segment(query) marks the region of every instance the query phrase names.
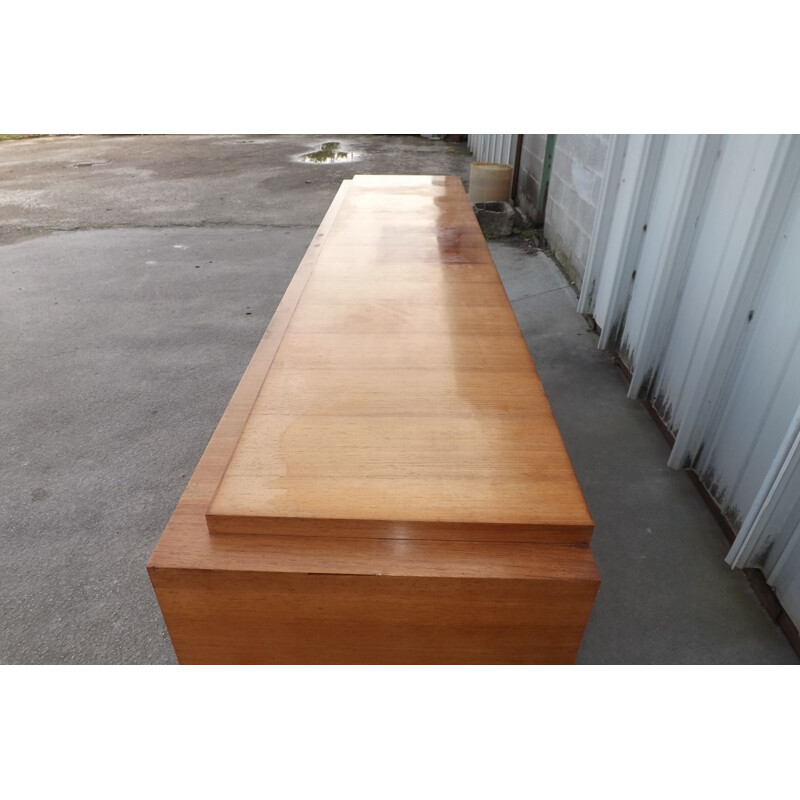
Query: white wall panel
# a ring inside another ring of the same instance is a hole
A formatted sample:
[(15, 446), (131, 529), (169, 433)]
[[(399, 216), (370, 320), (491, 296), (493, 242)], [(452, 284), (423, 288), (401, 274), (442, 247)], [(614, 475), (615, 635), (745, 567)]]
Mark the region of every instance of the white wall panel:
[(737, 566), (761, 566), (797, 624), (800, 618), (800, 489), (800, 447), (791, 449), (800, 432), (794, 430), (800, 402), (800, 215), (800, 136), (614, 136), (578, 309), (593, 315), (601, 329), (600, 346), (619, 352), (632, 371), (630, 394), (651, 401), (676, 438), (669, 466), (693, 468), (740, 532), (729, 559)]
[(475, 161), (482, 162), (507, 164), (513, 166), (516, 152), (516, 134), (470, 134), (468, 138), (468, 146), (474, 157)]

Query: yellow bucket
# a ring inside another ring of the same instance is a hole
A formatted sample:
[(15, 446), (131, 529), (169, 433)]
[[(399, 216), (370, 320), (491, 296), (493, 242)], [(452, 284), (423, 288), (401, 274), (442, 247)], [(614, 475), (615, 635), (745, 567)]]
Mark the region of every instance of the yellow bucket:
[(508, 202), (509, 198), (512, 175), (512, 167), (504, 164), (483, 162), (473, 162), (470, 169), (469, 192), (469, 200), (474, 203), (479, 202)]

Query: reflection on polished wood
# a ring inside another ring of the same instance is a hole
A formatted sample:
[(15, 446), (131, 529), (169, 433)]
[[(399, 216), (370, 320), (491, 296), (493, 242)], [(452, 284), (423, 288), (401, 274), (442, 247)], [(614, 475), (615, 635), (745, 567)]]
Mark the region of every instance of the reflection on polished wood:
[(304, 258), (150, 560), (148, 570), (181, 663), (569, 663), (575, 658), (599, 582), (588, 544), (593, 525), (536, 372), (461, 183), (456, 178), (420, 176), (360, 176), (343, 184)]
[[(587, 543), (593, 525), (507, 297), (470, 206), (446, 184), (397, 182), (356, 179), (324, 239), (324, 244), (276, 353), (275, 359), (206, 517), (211, 533), (248, 533), (352, 535), (355, 521), (368, 521), (370, 536)], [(532, 402), (509, 409), (502, 394), (509, 385)], [(437, 391), (426, 393), (402, 390), (425, 375)], [(459, 257), (470, 254), (462, 269), (453, 268), (452, 251)], [(447, 260), (437, 262), (427, 254), (444, 252)], [(358, 375), (358, 387), (349, 388), (352, 374)]]

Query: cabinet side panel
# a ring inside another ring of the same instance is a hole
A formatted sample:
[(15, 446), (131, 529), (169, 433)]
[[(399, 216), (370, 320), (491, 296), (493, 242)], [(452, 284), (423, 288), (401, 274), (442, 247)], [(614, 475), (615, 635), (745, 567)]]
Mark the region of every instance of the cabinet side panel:
[(514, 580), (231, 572), (150, 568), (150, 575), (179, 660), (182, 664), (414, 664), (559, 664), (574, 663), (600, 580)]

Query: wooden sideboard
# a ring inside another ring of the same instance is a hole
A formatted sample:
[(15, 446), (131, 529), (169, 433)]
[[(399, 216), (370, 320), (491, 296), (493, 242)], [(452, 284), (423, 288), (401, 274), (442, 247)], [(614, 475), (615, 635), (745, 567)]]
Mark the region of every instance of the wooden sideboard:
[(600, 580), (589, 547), (593, 523), (525, 343), (461, 182), (452, 176), (361, 176), (343, 183), (297, 271), (148, 564), (148, 571), (180, 663), (570, 663), (575, 659)]

